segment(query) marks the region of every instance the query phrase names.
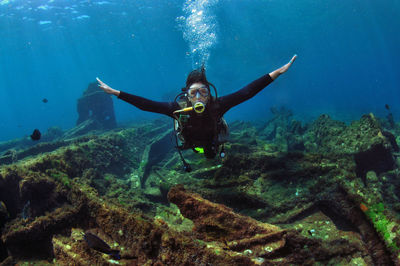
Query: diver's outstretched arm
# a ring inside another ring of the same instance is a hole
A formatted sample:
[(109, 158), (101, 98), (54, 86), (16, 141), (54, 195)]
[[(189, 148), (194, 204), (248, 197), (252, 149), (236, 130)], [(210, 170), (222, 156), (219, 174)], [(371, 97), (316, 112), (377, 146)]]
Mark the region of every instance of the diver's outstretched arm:
[(270, 73), (269, 72), (270, 77), (274, 80), (280, 75), (286, 72), (290, 67), (297, 57), (297, 55), (294, 55), (290, 61), (286, 64), (278, 69), (275, 70)]
[(116, 96), (120, 99), (131, 104), (140, 109), (146, 111), (163, 114), (167, 115), (174, 118), (173, 112), (181, 107), (175, 102), (160, 102), (154, 101), (141, 97), (124, 92), (113, 89), (98, 78), (95, 79), (99, 82), (99, 87), (105, 92)]
[(103, 82), (97, 77), (96, 78), (97, 82), (99, 83), (99, 87), (105, 92), (109, 94), (110, 94), (114, 95), (118, 97), (120, 95), (120, 91), (113, 89), (109, 86)]
[(271, 83), (281, 74), (287, 71), (297, 57), (295, 54), (290, 61), (285, 65), (278, 69), (255, 80), (241, 89), (235, 92), (218, 98), (220, 105), (222, 115), (223, 114), (233, 107), (253, 97), (263, 89)]

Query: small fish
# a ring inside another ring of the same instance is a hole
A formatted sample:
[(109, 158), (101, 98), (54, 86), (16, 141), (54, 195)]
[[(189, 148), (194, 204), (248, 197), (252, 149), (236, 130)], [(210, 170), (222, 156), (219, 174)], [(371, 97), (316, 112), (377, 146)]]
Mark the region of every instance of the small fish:
[(84, 238), (90, 248), (109, 255), (113, 258), (117, 260), (121, 259), (120, 255), (120, 251), (118, 250), (111, 249), (111, 247), (101, 239), (97, 236), (89, 232), (85, 232)]
[(43, 98), (42, 101), (43, 103), (47, 103), (48, 101), (48, 99), (47, 98)]
[(35, 141), (40, 140), (41, 136), (41, 132), (37, 129), (35, 129), (31, 135), (30, 134), (31, 139)]
[(385, 108), (388, 110), (390, 110), (390, 106), (387, 104), (385, 104)]

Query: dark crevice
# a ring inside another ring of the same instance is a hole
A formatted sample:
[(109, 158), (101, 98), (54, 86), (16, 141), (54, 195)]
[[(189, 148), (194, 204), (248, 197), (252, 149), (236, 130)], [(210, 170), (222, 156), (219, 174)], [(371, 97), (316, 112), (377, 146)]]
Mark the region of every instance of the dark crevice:
[(8, 254), (5, 246), (2, 240), (1, 239), (1, 233), (0, 235), (0, 263), (8, 257)]
[(338, 230), (345, 231), (351, 231), (355, 232), (360, 233), (359, 229), (348, 219), (343, 215), (339, 214), (338, 212), (334, 210), (334, 208), (330, 202), (326, 201), (321, 201), (317, 203), (317, 205), (319, 210), (328, 217), (330, 218), (335, 225)]
[(374, 171), (378, 175), (382, 173), (394, 169), (395, 163), (391, 151), (380, 144), (374, 146), (370, 149), (366, 151), (360, 152), (354, 155), (354, 159), (356, 163), (356, 175), (362, 179), (366, 184), (366, 173), (369, 171)]
[(42, 259), (49, 260), (54, 258), (53, 248), (52, 241), (51, 237), (48, 237), (44, 239), (38, 239), (35, 241), (26, 241), (23, 243), (19, 242), (15, 244), (13, 243), (7, 243), (7, 248), (10, 252), (14, 258), (25, 259), (36, 259), (40, 260)]
[(332, 221), (338, 230), (345, 231), (352, 231), (358, 233), (360, 233), (356, 225), (355, 225), (347, 218), (343, 215), (336, 211), (334, 205), (328, 201), (324, 201), (320, 201), (296, 215), (288, 219), (284, 224), (290, 224), (304, 219), (318, 212), (322, 212), (326, 216)]

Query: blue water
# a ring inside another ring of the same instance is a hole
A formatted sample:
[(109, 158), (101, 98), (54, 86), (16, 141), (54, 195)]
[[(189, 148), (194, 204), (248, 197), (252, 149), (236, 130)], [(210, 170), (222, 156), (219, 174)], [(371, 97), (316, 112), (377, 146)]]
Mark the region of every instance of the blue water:
[[(89, 83), (97, 76), (114, 88), (156, 100), (171, 98), (183, 87), (188, 73), (202, 61), (206, 62), (208, 79), (218, 88), (220, 95), (235, 91), (258, 77), (283, 65), (296, 53), (298, 58), (290, 70), (254, 98), (230, 111), (226, 116), (228, 120), (241, 119), (251, 120), (269, 117), (270, 106), (285, 106), (293, 110), (297, 118), (312, 119), (325, 112), (336, 118), (344, 120), (358, 119), (363, 113), (373, 112), (382, 116), (386, 114), (385, 103), (390, 104), (396, 120), (400, 115), (400, 2), (395, 0), (328, 0), (324, 1), (306, 0), (236, 0), (168, 1), (154, 0), (124, 1), (0, 0), (0, 141), (27, 136), (37, 127), (44, 133), (49, 127), (58, 126), (65, 130), (74, 126), (77, 119), (76, 102)], [(145, 112), (114, 98), (117, 122), (138, 121), (159, 116)], [(43, 103), (42, 98), (47, 98), (49, 103)]]

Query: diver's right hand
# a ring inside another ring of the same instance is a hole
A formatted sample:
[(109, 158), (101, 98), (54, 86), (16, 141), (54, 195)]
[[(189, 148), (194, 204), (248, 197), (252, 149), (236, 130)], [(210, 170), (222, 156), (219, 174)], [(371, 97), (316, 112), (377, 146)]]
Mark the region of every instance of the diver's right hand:
[(97, 77), (96, 78), (96, 79), (99, 84), (98, 86), (105, 92), (109, 94), (112, 94), (116, 96), (119, 96), (120, 92), (120, 91), (113, 89), (109, 86), (103, 82)]

